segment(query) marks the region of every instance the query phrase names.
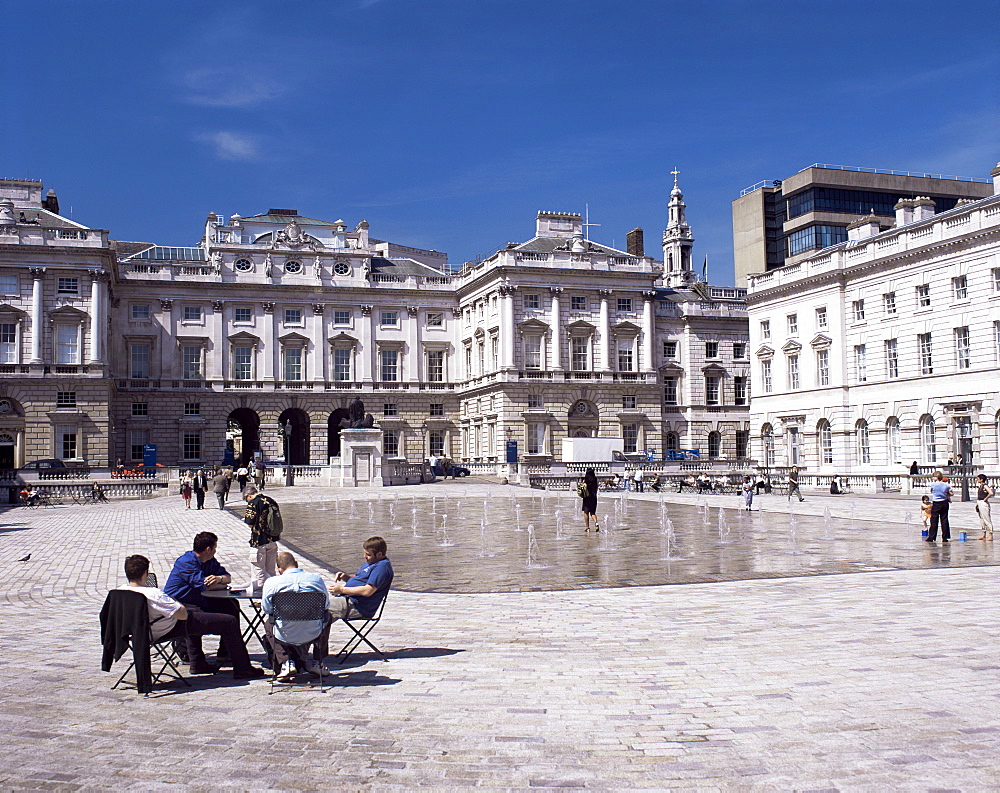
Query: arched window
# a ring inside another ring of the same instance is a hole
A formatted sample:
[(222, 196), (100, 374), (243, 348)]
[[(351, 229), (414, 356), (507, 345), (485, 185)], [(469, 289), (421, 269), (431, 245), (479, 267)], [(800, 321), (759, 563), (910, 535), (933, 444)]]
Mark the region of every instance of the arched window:
[(867, 422), (863, 419), (858, 421), (856, 425), (857, 439), (857, 452), (858, 462), (862, 464), (870, 464), (871, 460), (869, 427)]
[(894, 417), (890, 417), (887, 421), (888, 453), (888, 460), (889, 464), (902, 462), (902, 452), (901, 429), (898, 418)]
[(668, 450), (675, 450), (679, 448), (679, 441), (678, 434), (674, 432), (668, 432), (665, 437), (665, 448)]
[(819, 448), (819, 458), (822, 464), (829, 465), (833, 464), (833, 442), (832, 429), (828, 420), (824, 419), (819, 422), (817, 429)]
[(931, 415), (926, 415), (921, 418), (920, 427), (921, 445), (925, 463), (934, 464), (937, 458), (936, 435), (936, 423)]
[(773, 428), (770, 424), (765, 424), (762, 428), (761, 434), (764, 459), (765, 466), (770, 467), (775, 466), (775, 452)]
[(721, 453), (721, 435), (718, 431), (709, 432), (708, 439), (708, 454), (710, 458), (714, 459), (719, 457)]

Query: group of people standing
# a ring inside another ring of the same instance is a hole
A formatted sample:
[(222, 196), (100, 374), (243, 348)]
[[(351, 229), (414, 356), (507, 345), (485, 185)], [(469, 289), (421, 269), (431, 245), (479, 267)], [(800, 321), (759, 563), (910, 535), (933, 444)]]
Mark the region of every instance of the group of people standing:
[(225, 508), (234, 478), (242, 494), (251, 480), (258, 491), (264, 491), (265, 469), (262, 463), (252, 461), (246, 466), (241, 466), (235, 470), (230, 466), (219, 466), (209, 469), (188, 470), (181, 478), (180, 487), (180, 494), (185, 503), (185, 508), (190, 510), (192, 498), (195, 502), (195, 509), (204, 509), (206, 493), (210, 491), (217, 496), (219, 510)]
[[(936, 471), (933, 476), (929, 495), (924, 495), (921, 500), (921, 511), (924, 525), (927, 529), (926, 542), (936, 542), (940, 525), (942, 542), (950, 542), (950, 522), (949, 518), (950, 504), (953, 493), (951, 485), (941, 471)], [(983, 473), (976, 476), (977, 492), (976, 511), (980, 521), (982, 534), (976, 540), (993, 541), (993, 530), (990, 499), (995, 495), (995, 490), (989, 484), (987, 478)]]

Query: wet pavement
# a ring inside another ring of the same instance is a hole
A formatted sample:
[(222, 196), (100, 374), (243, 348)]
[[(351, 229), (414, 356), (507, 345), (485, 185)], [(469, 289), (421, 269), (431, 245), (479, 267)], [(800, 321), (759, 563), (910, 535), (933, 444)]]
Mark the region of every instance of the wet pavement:
[(598, 509), (603, 531), (584, 533), (578, 498), (574, 494), (489, 486), (452, 488), (445, 483), (428, 487), (359, 492), (329, 491), (309, 502), (289, 502), (292, 491), (280, 492), (286, 528), (282, 540), (332, 569), (355, 569), (358, 552), (358, 525), (375, 527), (387, 539), (396, 572), (395, 589), (457, 593), (556, 590), (693, 583), (894, 570), (992, 565), (1000, 563), (995, 543), (958, 540), (960, 525), (969, 529), (969, 538), (980, 536), (968, 520), (972, 505), (954, 504), (954, 541), (949, 544), (921, 542), (921, 524), (911, 500), (852, 497), (811, 496), (804, 504), (771, 495), (756, 498), (753, 513), (740, 510), (737, 497), (664, 494), (602, 494)]

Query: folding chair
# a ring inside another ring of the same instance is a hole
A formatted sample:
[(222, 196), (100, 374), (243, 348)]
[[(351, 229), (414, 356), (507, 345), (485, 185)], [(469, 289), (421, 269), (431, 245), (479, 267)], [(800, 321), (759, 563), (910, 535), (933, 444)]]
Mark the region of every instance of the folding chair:
[[(354, 634), (337, 654), (338, 664), (342, 664), (358, 647), (363, 642), (369, 647), (384, 661), (388, 660), (382, 652), (367, 639), (368, 635), (380, 621), (388, 595), (388, 590), (373, 617), (368, 618), (360, 616), (356, 617), (348, 616), (340, 619)], [(362, 623), (359, 629), (355, 627), (351, 622), (358, 622)]]
[[(121, 684), (132, 669), (136, 668), (136, 690), (148, 697), (150, 689), (163, 678), (182, 680), (187, 687), (191, 685), (179, 670), (176, 662), (180, 661), (174, 650), (173, 639), (153, 638), (146, 597), (140, 593), (123, 590), (110, 590), (101, 613), (101, 639), (105, 649), (102, 665), (103, 671), (110, 671), (113, 653), (110, 649), (118, 636), (127, 636), (127, 646), (124, 651), (132, 650), (132, 661), (113, 686), (112, 691)], [(153, 664), (164, 661), (158, 672), (152, 673)], [(135, 637), (144, 632), (145, 636), (141, 642)], [(147, 654), (144, 660), (141, 655), (144, 650)]]
[[(275, 623), (284, 626), (291, 622), (310, 622), (319, 621), (323, 623), (316, 635), (305, 642), (294, 646), (304, 648), (320, 637), (328, 614), (327, 607), (328, 596), (324, 592), (308, 591), (278, 591), (271, 596), (271, 616)], [(294, 681), (277, 681), (281, 666), (275, 661), (272, 667), (271, 687), (268, 694), (273, 693), (275, 685), (295, 686)], [(319, 663), (320, 694), (324, 692), (323, 677), (323, 662)]]

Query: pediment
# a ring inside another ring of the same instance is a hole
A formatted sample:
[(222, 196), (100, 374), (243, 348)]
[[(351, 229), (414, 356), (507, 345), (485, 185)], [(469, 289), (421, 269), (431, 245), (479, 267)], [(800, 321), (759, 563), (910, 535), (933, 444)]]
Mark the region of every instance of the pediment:
[(642, 329), (637, 325), (629, 321), (623, 321), (611, 327), (614, 333), (622, 335), (637, 335)]
[(810, 341), (810, 346), (814, 349), (818, 350), (823, 349), (828, 349), (832, 344), (832, 338), (824, 334), (818, 334)]
[(567, 325), (566, 329), (572, 333), (592, 333), (596, 330), (596, 326), (591, 323), (581, 319), (582, 320), (577, 320)]
[(658, 367), (658, 371), (670, 374), (678, 373), (682, 373), (685, 371), (683, 366), (676, 362), (670, 361)]
[(12, 315), (20, 318), (28, 316), (26, 312), (19, 308), (10, 304), (2, 303), (4, 304), (0, 304), (0, 315), (10, 316)]
[(279, 341), (284, 344), (304, 344), (310, 341), (308, 337), (294, 331), (285, 334), (279, 337)]
[(761, 359), (765, 359), (772, 358), (774, 354), (774, 349), (767, 345), (762, 345), (755, 353), (756, 356)]
[(87, 313), (72, 306), (64, 305), (49, 311), (49, 316), (51, 320), (67, 320), (78, 321), (88, 317)]
[(802, 346), (798, 341), (790, 340), (784, 344), (781, 349), (786, 354), (795, 354), (801, 351)]
[(356, 346), (358, 342), (356, 338), (344, 332), (340, 332), (335, 336), (328, 338), (327, 341), (331, 346)]
[(713, 362), (702, 367), (701, 372), (709, 374), (716, 374), (725, 375), (727, 370), (722, 365)]
[(230, 335), (227, 339), (233, 344), (259, 344), (261, 339), (257, 336), (246, 331), (242, 331), (238, 333)]
[(551, 327), (543, 321), (536, 318), (531, 318), (518, 323), (518, 327), (522, 333), (528, 332), (531, 333), (547, 333)]

